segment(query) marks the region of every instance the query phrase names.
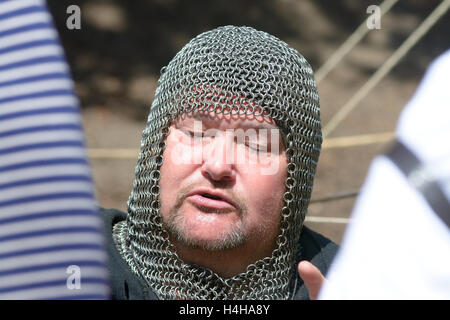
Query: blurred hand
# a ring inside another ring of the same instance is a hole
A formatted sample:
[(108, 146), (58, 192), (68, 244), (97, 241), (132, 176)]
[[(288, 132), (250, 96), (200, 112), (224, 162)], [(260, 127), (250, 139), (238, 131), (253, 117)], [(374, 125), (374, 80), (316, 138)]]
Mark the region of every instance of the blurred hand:
[(309, 294), (311, 300), (317, 300), (320, 290), (322, 286), (326, 280), (322, 273), (321, 273), (319, 269), (309, 262), (303, 259), (298, 265), (298, 271), (300, 276), (304, 282), (308, 290)]

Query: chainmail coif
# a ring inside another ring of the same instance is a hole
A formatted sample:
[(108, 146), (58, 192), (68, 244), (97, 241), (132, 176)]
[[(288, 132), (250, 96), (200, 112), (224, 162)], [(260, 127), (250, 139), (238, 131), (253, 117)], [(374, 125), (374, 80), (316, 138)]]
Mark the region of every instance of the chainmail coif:
[[(316, 85), (311, 67), (303, 56), (284, 42), (269, 34), (247, 27), (225, 26), (200, 34), (188, 43), (162, 71), (142, 139), (132, 191), (128, 201), (128, 219), (115, 225), (113, 229), (114, 238), (121, 254), (135, 273), (144, 279), (160, 299), (288, 299), (292, 293), (296, 272), (295, 262), (300, 234), (312, 190), (313, 180), (322, 142), (319, 101)], [(226, 279), (209, 270), (186, 264), (178, 257), (163, 226), (160, 214), (159, 188), (160, 170), (163, 160), (162, 156), (171, 124), (179, 115), (196, 110), (206, 110), (217, 113), (232, 114), (241, 113), (263, 114), (273, 119), (281, 130), (286, 147), (286, 154), (289, 160), (285, 184), (284, 205), (281, 211), (280, 233), (277, 239), (277, 247), (271, 255), (248, 266), (245, 272)]]

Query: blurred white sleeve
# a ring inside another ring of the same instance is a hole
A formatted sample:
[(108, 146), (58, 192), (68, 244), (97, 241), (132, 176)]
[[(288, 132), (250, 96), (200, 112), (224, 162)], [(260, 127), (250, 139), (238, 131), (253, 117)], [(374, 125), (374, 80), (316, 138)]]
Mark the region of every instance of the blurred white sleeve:
[[(372, 163), (351, 216), (351, 220), (343, 240), (342, 246), (328, 274), (328, 280), (320, 294), (320, 299), (450, 299), (450, 233), (448, 227), (433, 211), (425, 199), (408, 181), (401, 171), (389, 160), (383, 156), (378, 156)], [(436, 60), (429, 69), (415, 94), (401, 115), (397, 130), (397, 139), (405, 144), (432, 172), (437, 178), (445, 195), (450, 199), (450, 91), (448, 86), (450, 82), (450, 53), (448, 52)]]

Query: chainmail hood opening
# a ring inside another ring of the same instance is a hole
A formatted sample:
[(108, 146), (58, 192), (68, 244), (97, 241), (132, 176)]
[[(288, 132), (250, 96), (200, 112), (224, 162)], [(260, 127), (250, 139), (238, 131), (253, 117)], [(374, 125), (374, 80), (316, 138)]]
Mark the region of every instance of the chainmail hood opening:
[[(311, 67), (303, 56), (284, 42), (269, 34), (249, 27), (225, 26), (200, 34), (189, 42), (162, 71), (144, 131), (131, 194), (128, 201), (128, 219), (114, 226), (113, 233), (117, 247), (133, 272), (144, 279), (160, 299), (288, 299), (292, 293), (293, 280), (296, 276), (295, 258), (297, 253), (300, 234), (312, 190), (313, 180), (322, 142), (318, 92)], [(160, 170), (163, 160), (162, 156), (171, 123), (180, 115), (195, 110), (206, 110), (218, 113), (262, 113), (273, 119), (281, 130), (286, 147), (286, 154), (289, 160), (285, 184), (284, 205), (281, 211), (280, 233), (277, 239), (277, 247), (270, 256), (249, 265), (244, 273), (225, 279), (210, 270), (184, 263), (177, 255), (163, 226), (160, 214), (159, 188)]]

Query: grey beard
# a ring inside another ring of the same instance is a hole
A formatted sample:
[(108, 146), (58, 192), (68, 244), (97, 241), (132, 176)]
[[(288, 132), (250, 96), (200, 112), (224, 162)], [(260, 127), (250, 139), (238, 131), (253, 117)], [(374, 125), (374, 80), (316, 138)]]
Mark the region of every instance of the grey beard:
[(195, 249), (200, 249), (213, 252), (234, 249), (244, 244), (248, 237), (245, 225), (243, 222), (233, 227), (231, 231), (225, 232), (218, 231), (217, 239), (211, 240), (196, 239), (188, 236), (183, 225), (185, 218), (176, 211), (171, 213), (169, 218), (163, 223), (164, 227), (169, 233), (173, 239), (188, 247)]

